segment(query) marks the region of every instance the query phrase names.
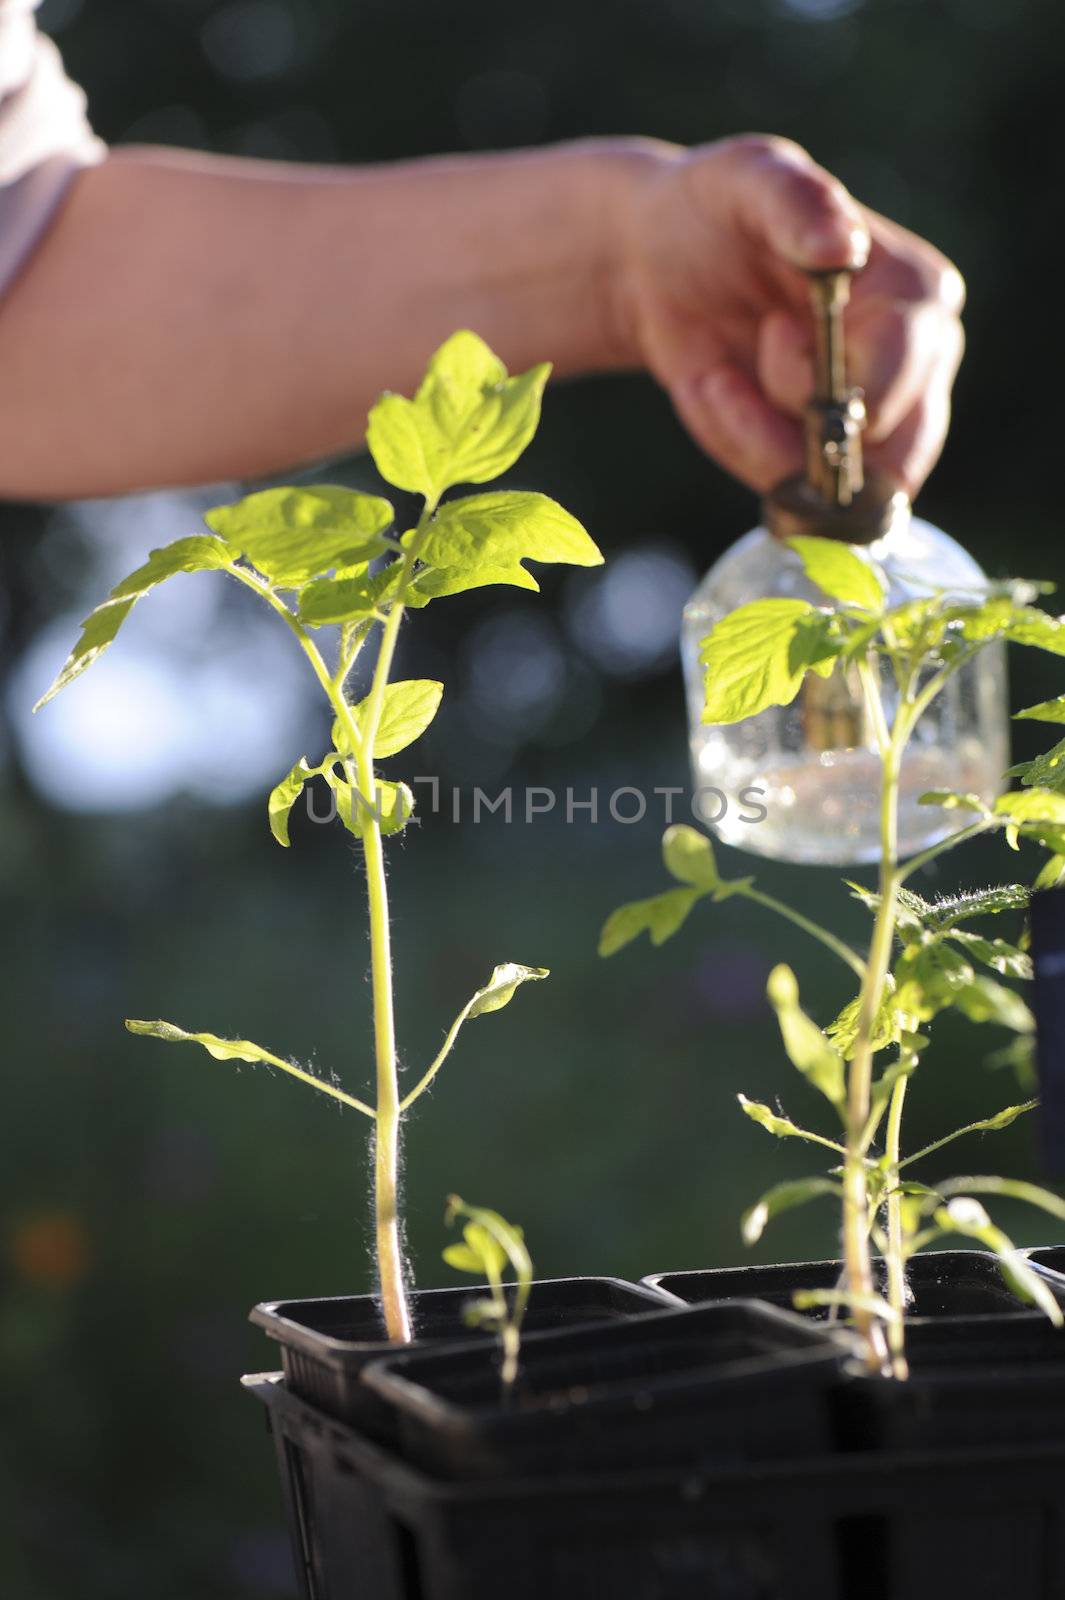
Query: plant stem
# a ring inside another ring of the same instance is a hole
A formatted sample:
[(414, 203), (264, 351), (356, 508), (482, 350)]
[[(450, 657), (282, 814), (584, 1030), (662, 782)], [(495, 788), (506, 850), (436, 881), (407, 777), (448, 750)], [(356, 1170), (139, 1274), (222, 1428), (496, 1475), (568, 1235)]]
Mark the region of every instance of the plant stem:
[[(847, 1289), (852, 1301), (855, 1324), (865, 1344), (867, 1364), (872, 1371), (887, 1373), (889, 1366), (883, 1327), (869, 1305), (874, 1292), (869, 1244), (870, 1218), (863, 1135), (870, 1115), (873, 1061), (873, 1040), (889, 967), (895, 926), (898, 792), (901, 750), (908, 732), (908, 721), (900, 712), (883, 753), (880, 819), (881, 856), (879, 878), (880, 895), (860, 999), (857, 1039), (848, 1079), (847, 1132), (843, 1179), (843, 1228)], [(883, 726), (883, 712), (876, 675), (869, 670), (862, 675), (874, 726)]]
[(902, 1196), (898, 1191), (901, 1145), (901, 1128), (908, 1078), (904, 1073), (897, 1080), (892, 1091), (887, 1124), (885, 1152), (888, 1164), (886, 1179), (889, 1192), (886, 1204), (888, 1244), (887, 1255), (887, 1299), (895, 1315), (888, 1325), (887, 1334), (894, 1375), (897, 1379), (904, 1379), (909, 1375), (905, 1352), (905, 1246), (902, 1213)]
[(780, 915), (820, 942), (850, 968), (861, 981), (865, 979), (866, 967), (860, 956), (843, 941), (786, 904), (763, 892), (748, 886), (741, 891), (746, 898)]

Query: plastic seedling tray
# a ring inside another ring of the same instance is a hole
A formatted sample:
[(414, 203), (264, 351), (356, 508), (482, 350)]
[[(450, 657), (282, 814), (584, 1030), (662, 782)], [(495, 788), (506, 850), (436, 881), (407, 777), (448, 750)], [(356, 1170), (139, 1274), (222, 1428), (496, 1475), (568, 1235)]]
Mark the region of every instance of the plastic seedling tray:
[[(337, 1418), (358, 1423), (369, 1431), (387, 1434), (389, 1420), (373, 1396), (361, 1384), (361, 1374), (368, 1362), (393, 1348), (385, 1338), (379, 1300), (369, 1296), (265, 1302), (252, 1309), (250, 1320), (281, 1345), (282, 1365), (290, 1390)], [(614, 1321), (661, 1309), (664, 1303), (675, 1303), (667, 1293), (611, 1277), (578, 1277), (534, 1282), (526, 1317), (526, 1327), (531, 1331)], [(489, 1337), (472, 1334), (463, 1319), (463, 1309), (478, 1294), (467, 1286), (416, 1291), (411, 1301), (417, 1343)]]
[(861, 1600), (1060, 1600), (1065, 1591), (1065, 1440), (959, 1450), (912, 1450), (733, 1465), (711, 1470), (666, 1471), (631, 1458), (602, 1471), (455, 1483), (431, 1478), (290, 1394), (279, 1376), (245, 1381), (267, 1405), (297, 1548), (302, 1600), (590, 1600)]
[(428, 1470), (456, 1479), (590, 1469), (626, 1462), (672, 1466), (800, 1456), (826, 1449), (830, 1442), (830, 1391), (853, 1352), (853, 1340), (781, 1309), (746, 1301), (679, 1309), (595, 1328), (534, 1334), (523, 1338), (518, 1379), (510, 1392), (502, 1391), (495, 1348), (482, 1344), (395, 1353), (366, 1368), (364, 1383), (399, 1415), (398, 1435), (403, 1456)]

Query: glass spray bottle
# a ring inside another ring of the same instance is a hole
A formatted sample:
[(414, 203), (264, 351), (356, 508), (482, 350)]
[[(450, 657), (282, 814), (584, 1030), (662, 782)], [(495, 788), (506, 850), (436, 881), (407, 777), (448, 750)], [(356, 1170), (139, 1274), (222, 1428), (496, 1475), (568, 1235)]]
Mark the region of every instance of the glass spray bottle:
[[(698, 648), (717, 621), (738, 606), (765, 597), (800, 597), (825, 608), (834, 604), (805, 577), (799, 558), (784, 541), (800, 533), (835, 538), (865, 548), (887, 577), (889, 606), (942, 590), (961, 599), (984, 594), (988, 582), (979, 566), (949, 534), (912, 515), (907, 496), (881, 472), (863, 470), (861, 440), (866, 415), (860, 391), (847, 386), (842, 316), (849, 297), (850, 272), (810, 274), (816, 328), (815, 393), (806, 411), (806, 473), (773, 489), (764, 502), (764, 523), (739, 539), (709, 571), (685, 607), (682, 638), (695, 790), (713, 794), (713, 805), (695, 807), (720, 839), (755, 853), (779, 859), (836, 865), (868, 863), (879, 858), (879, 760), (855, 670), (839, 664), (827, 680), (811, 674), (791, 706), (770, 708), (737, 724), (710, 727), (702, 722), (704, 683)], [(904, 756), (900, 794), (899, 851), (906, 856), (930, 845), (958, 826), (952, 813), (917, 803), (920, 795), (935, 787), (975, 793), (990, 801), (999, 791), (1009, 758), (1004, 647), (997, 644), (958, 671), (921, 720)], [(882, 692), (889, 721), (897, 694), (889, 662), (882, 664)]]

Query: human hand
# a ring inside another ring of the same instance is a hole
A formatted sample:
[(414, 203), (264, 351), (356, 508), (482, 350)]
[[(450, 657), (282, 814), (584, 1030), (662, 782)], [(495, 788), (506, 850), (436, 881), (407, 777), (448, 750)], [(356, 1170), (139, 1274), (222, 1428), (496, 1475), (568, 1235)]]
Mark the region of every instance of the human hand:
[(802, 409), (812, 390), (812, 316), (804, 270), (859, 266), (846, 316), (849, 380), (864, 389), (868, 416), (864, 451), (869, 462), (887, 470), (912, 496), (939, 457), (949, 424), (951, 387), (962, 355), (964, 283), (958, 271), (933, 245), (860, 205), (796, 143), (769, 136), (747, 135), (690, 150), (649, 142), (627, 148), (625, 181), (617, 186), (610, 214), (614, 231), (611, 314), (622, 360), (648, 368), (667, 390), (682, 421), (700, 446), (740, 479), (763, 491), (803, 469)]

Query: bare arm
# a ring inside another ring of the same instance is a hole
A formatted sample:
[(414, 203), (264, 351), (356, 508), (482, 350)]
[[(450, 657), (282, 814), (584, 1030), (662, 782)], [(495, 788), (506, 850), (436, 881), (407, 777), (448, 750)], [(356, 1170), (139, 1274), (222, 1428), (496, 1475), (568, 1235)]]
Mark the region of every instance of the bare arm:
[(120, 150), (79, 177), (55, 223), (0, 307), (0, 494), (58, 499), (264, 473), (357, 444), (368, 407), (383, 388), (410, 386), (433, 348), (458, 326), (474, 326), (513, 368), (552, 358), (563, 373), (615, 364), (607, 339), (594, 217), (614, 172), (601, 152), (579, 147), (499, 158), (446, 159), (359, 170), (304, 167), (143, 149)]
[(367, 409), (383, 388), (410, 389), (433, 348), (458, 327), (473, 327), (516, 369), (549, 358), (560, 375), (646, 366), (667, 389), (683, 422), (705, 450), (754, 487), (767, 487), (801, 463), (800, 410), (811, 382), (804, 268), (840, 266), (869, 254), (849, 311), (855, 377), (868, 391), (871, 453), (914, 490), (935, 462), (947, 427), (950, 387), (960, 354), (961, 279), (934, 247), (863, 209), (803, 151), (788, 142), (755, 135), (691, 150), (640, 140), (595, 140), (530, 152), (443, 158), (363, 169), (317, 168), (136, 148), (120, 150), (78, 177), (55, 222), (0, 305), (0, 496), (57, 499), (268, 473), (357, 445)]

